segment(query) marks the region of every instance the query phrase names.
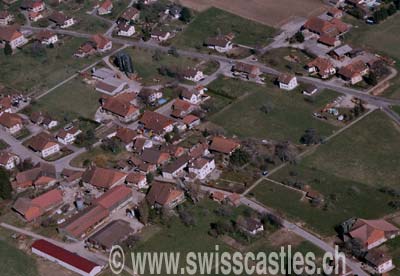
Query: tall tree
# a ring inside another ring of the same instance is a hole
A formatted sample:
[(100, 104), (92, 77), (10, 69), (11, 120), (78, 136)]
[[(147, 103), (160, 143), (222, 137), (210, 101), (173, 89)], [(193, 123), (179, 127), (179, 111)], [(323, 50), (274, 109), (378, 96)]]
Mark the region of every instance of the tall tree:
[(11, 46), (8, 42), (5, 44), (4, 53), (4, 54), (8, 56), (12, 55), (13, 51)]
[(9, 175), (8, 172), (1, 168), (0, 169), (0, 197), (3, 199), (11, 199), (12, 197), (12, 187), (9, 179)]

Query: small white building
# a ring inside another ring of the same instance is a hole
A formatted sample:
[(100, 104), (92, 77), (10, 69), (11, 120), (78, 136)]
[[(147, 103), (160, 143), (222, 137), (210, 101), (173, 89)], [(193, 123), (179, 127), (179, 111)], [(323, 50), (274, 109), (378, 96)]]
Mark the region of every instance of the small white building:
[(0, 11), (0, 25), (7, 25), (11, 24), (14, 19), (13, 15), (7, 11)]
[(225, 53), (233, 49), (232, 37), (228, 36), (220, 35), (219, 36), (208, 38), (205, 42), (205, 44), (208, 48), (216, 50), (216, 51), (221, 53)]
[(119, 36), (130, 37), (135, 34), (135, 29), (134, 25), (133, 25), (122, 23), (121, 22), (118, 26), (118, 33), (117, 33)]
[(183, 75), (185, 79), (195, 82), (199, 82), (201, 80), (205, 77), (202, 71), (197, 69), (198, 68), (187, 68), (187, 69), (183, 71)]
[(69, 128), (60, 130), (56, 136), (57, 140), (61, 143), (65, 145), (71, 144), (75, 142), (77, 136), (83, 132), (77, 128), (73, 127)]
[(165, 41), (169, 39), (171, 35), (171, 33), (167, 31), (164, 31), (156, 29), (157, 30), (152, 31), (151, 36), (151, 38), (156, 40), (161, 41), (159, 42)]
[(295, 76), (288, 74), (281, 74), (278, 79), (280, 89), (288, 90), (292, 90), (298, 86), (297, 78)]
[(0, 152), (0, 167), (2, 167), (6, 169), (7, 170), (13, 170), (20, 162), (21, 161), (19, 156), (15, 154), (8, 152)]
[(383, 274), (395, 268), (395, 267), (392, 261), (392, 257), (386, 253), (378, 249), (379, 250), (375, 249), (369, 251), (365, 257), (366, 260), (369, 265), (379, 274)]

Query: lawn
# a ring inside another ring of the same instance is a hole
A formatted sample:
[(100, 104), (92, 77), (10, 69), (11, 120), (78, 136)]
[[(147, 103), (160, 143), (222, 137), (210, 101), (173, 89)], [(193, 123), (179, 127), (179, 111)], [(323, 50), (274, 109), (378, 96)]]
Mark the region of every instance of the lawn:
[(77, 167), (84, 167), (85, 163), (87, 163), (86, 159), (87, 160), (93, 161), (97, 166), (104, 167), (113, 167), (118, 161), (123, 160), (127, 160), (131, 154), (125, 151), (120, 152), (122, 153), (114, 154), (109, 151), (105, 151), (99, 146), (88, 151), (76, 157), (71, 161), (71, 165)]
[(2, 51), (0, 51), (1, 69), (0, 82), (7, 86), (23, 93), (36, 92), (42, 92), (47, 89), (52, 87), (82, 69), (93, 61), (95, 57), (87, 59), (77, 59), (72, 57), (74, 53), (85, 40), (78, 38), (65, 37), (61, 39), (62, 42), (52, 49), (46, 48), (45, 55), (35, 56), (30, 52), (30, 45), (24, 46), (23, 50), (16, 53), (15, 55), (6, 57)]
[(297, 221), (305, 222), (306, 227), (323, 235), (330, 236), (335, 234), (335, 227), (344, 221), (352, 217), (373, 218), (377, 218), (390, 212), (393, 211), (387, 204), (391, 198), (388, 196), (377, 191), (377, 189), (323, 172), (299, 165), (295, 167), (290, 167), (281, 171), (272, 177), (280, 181), (286, 181), (289, 177), (289, 171), (295, 170), (298, 175), (296, 179), (311, 186), (319, 192), (324, 195), (326, 206), (314, 207), (306, 200), (301, 200), (302, 194), (298, 193), (283, 186), (275, 184), (269, 181), (265, 181), (260, 184), (250, 193), (260, 202), (276, 210), (288, 218)]
[(383, 186), (397, 188), (400, 171), (398, 165), (400, 159), (399, 138), (399, 130), (383, 113), (376, 111), (330, 141), (326, 144), (322, 145), (313, 153), (302, 160), (296, 165), (291, 165), (270, 176), (275, 180), (290, 185), (298, 184), (303, 185), (309, 185), (315, 190), (322, 194), (325, 200), (322, 207), (313, 207), (308, 203), (299, 201), (300, 195), (288, 189), (269, 182), (262, 183), (252, 192), (259, 201), (284, 213), (290, 217), (304, 221), (311, 228), (322, 234), (330, 235), (334, 233), (334, 227), (343, 221), (351, 217), (378, 218), (395, 211), (389, 206), (389, 202), (396, 199), (379, 191)]
[(26, 113), (39, 110), (47, 112), (55, 118), (61, 121), (65, 121), (69, 122), (73, 119), (75, 119), (80, 116), (91, 119), (93, 119), (95, 113), (99, 106), (99, 99), (102, 94), (94, 90), (94, 88), (84, 83), (80, 79), (76, 78), (61, 86), (32, 104), (32, 107), (27, 109)]
[(160, 75), (158, 69), (161, 67), (167, 67), (173, 69), (183, 69), (187, 67), (191, 67), (196, 65), (200, 63), (200, 61), (195, 59), (191, 59), (184, 57), (176, 57), (172, 55), (161, 53), (157, 53), (158, 57), (155, 57), (155, 52), (150, 50), (146, 50), (137, 48), (129, 48), (122, 51), (127, 53), (131, 56), (134, 68), (145, 85), (152, 84), (156, 84), (168, 82), (174, 79), (169, 77)]
[(400, 115), (400, 106), (393, 106), (392, 109), (397, 113)]
[[(356, 26), (349, 32), (345, 36), (345, 40), (353, 45), (367, 48), (372, 51), (376, 51), (381, 54), (389, 56), (397, 61), (396, 68), (400, 72), (400, 52), (397, 47), (400, 43), (400, 13), (398, 13), (381, 23), (376, 25), (368, 25), (359, 20), (355, 20), (351, 18), (347, 18), (348, 22)], [(387, 90), (384, 95), (393, 98), (400, 99), (400, 78), (398, 77), (392, 79), (392, 87)]]
[(400, 157), (400, 128), (384, 114), (380, 112), (375, 112), (370, 115), (326, 144), (319, 148), (317, 152), (302, 162), (308, 167), (315, 167), (324, 172), (372, 186), (376, 187), (389, 186), (395, 187), (399, 185), (400, 173), (399, 163)]
[(39, 275), (37, 271), (35, 260), (13, 246), (7, 242), (0, 239), (0, 258), (2, 263), (0, 266), (0, 275), (15, 276), (34, 276)]
[(219, 34), (235, 33), (234, 43), (247, 45), (253, 47), (267, 45), (276, 32), (274, 28), (258, 23), (227, 12), (216, 8), (211, 8), (197, 15), (187, 28), (172, 41), (173, 45), (183, 48), (201, 48), (205, 39)]
[(264, 54), (260, 59), (264, 63), (270, 66), (275, 68), (281, 72), (295, 73), (302, 74), (308, 74), (304, 67), (308, 63), (313, 59), (303, 51), (293, 48), (275, 48), (277, 49), (272, 49)]
[[(264, 86), (242, 81), (229, 79), (229, 80), (219, 79), (209, 85), (211, 90), (221, 92), (225, 95), (235, 98), (246, 93), (250, 94), (242, 99), (238, 99), (225, 109), (211, 116), (209, 120), (225, 128), (229, 133), (237, 135), (241, 137), (251, 137), (264, 139), (283, 140), (288, 140), (297, 143), (306, 129), (315, 127), (322, 136), (327, 136), (333, 133), (337, 128), (336, 126), (313, 118), (312, 113), (323, 107), (327, 103), (337, 97), (337, 93), (330, 91), (323, 91), (316, 99), (313, 103), (304, 100), (304, 98), (298, 90), (288, 92), (281, 90), (269, 83)], [(269, 105), (271, 110), (268, 114), (260, 109), (265, 105)]]

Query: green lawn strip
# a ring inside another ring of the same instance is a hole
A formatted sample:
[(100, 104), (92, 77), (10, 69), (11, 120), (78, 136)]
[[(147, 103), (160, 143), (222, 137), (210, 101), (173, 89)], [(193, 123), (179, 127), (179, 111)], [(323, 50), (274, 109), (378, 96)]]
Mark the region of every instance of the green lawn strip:
[(85, 39), (66, 37), (60, 38), (62, 42), (52, 49), (46, 47), (45, 55), (37, 56), (33, 56), (30, 51), (30, 45), (26, 45), (23, 49), (12, 56), (6, 57), (2, 51), (0, 51), (0, 56), (3, 72), (0, 76), (0, 82), (9, 87), (25, 93), (32, 92), (41, 92), (54, 86), (93, 62), (96, 57), (87, 58), (81, 59), (73, 58), (74, 53), (85, 40)]
[[(242, 100), (237, 100), (226, 109), (224, 111), (210, 117), (211, 121), (225, 128), (229, 133), (237, 135), (240, 137), (252, 137), (265, 139), (267, 138), (277, 140), (288, 140), (297, 143), (306, 129), (311, 128), (315, 128), (323, 136), (329, 136), (338, 128), (334, 125), (315, 119), (311, 114), (339, 95), (331, 91), (325, 91), (320, 94), (314, 103), (305, 101), (303, 95), (297, 90), (288, 92), (281, 90), (269, 84), (265, 86), (257, 85), (249, 82), (245, 82), (234, 80), (225, 80), (219, 79), (210, 85), (210, 89), (218, 91), (223, 91), (233, 97), (237, 97), (246, 93), (252, 94)], [(264, 105), (268, 105), (272, 107), (272, 111), (267, 114), (260, 109)]]
[(234, 33), (235, 37), (234, 42), (240, 44), (248, 45), (253, 47), (267, 45), (276, 32), (273, 28), (241, 17), (216, 8), (211, 8), (197, 15), (187, 28), (172, 41), (172, 44), (184, 48), (203, 48), (203, 42), (209, 37), (215, 36), (219, 33), (223, 34)]

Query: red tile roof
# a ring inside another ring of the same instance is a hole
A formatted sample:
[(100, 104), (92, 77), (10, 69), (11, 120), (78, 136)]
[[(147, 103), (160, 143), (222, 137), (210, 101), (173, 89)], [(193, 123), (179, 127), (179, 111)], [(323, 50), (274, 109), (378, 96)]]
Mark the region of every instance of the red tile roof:
[(211, 150), (226, 154), (230, 154), (231, 153), (239, 147), (240, 147), (240, 144), (233, 140), (224, 137), (216, 136), (218, 137), (214, 137), (209, 148)]
[(0, 124), (4, 126), (4, 127), (11, 128), (17, 125), (22, 125), (23, 121), (21, 117), (19, 115), (6, 112), (0, 116)]
[(100, 266), (95, 263), (84, 258), (76, 254), (66, 250), (49, 242), (45, 240), (41, 239), (42, 240), (37, 240), (32, 244), (32, 248), (40, 251), (55, 258), (76, 268), (89, 274), (94, 268)]
[(111, 211), (120, 204), (132, 197), (132, 189), (124, 185), (120, 185), (114, 187), (106, 192), (101, 196), (93, 201), (94, 204), (97, 204)]
[(109, 188), (116, 184), (118, 182), (125, 179), (126, 175), (126, 174), (115, 170), (102, 168), (93, 167), (86, 170), (82, 178), (84, 182), (100, 188)]

